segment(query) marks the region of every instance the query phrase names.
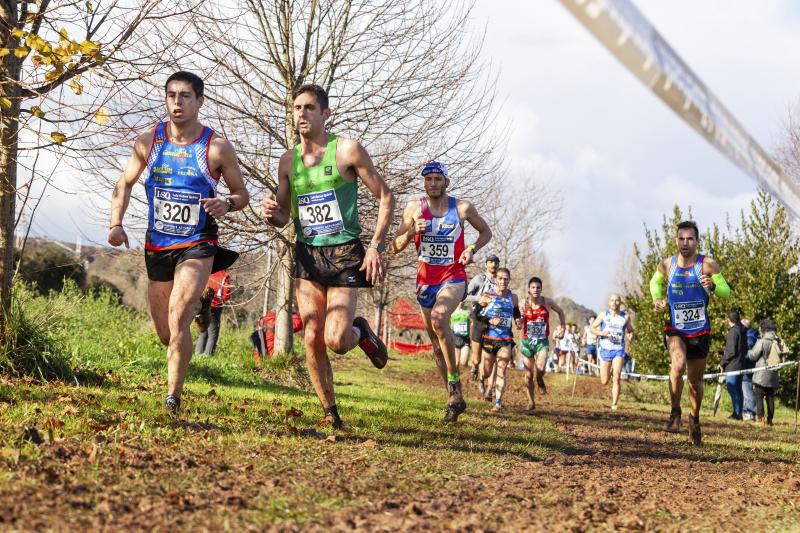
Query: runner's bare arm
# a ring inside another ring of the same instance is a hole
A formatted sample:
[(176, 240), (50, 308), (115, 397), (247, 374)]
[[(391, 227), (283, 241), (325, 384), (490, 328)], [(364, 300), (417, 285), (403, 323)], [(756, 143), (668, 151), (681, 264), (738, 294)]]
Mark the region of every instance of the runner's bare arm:
[(378, 215), (371, 243), (384, 243), (391, 220), (395, 203), (393, 194), (384, 180), (375, 168), (371, 159), (365, 148), (355, 140), (347, 139), (340, 140), (343, 159), (355, 172), (367, 188), (379, 202)]
[(602, 316), (597, 316), (590, 326), (592, 333), (599, 337), (603, 337), (608, 336), (606, 332), (599, 330), (602, 323)]
[[(227, 198), (220, 197), (206, 198), (200, 200), (206, 213), (216, 219), (221, 218), (229, 212), (242, 209), (249, 203), (249, 194), (246, 188), (234, 147), (228, 140), (214, 135), (209, 146), (208, 157), (209, 164), (212, 174), (223, 179), (229, 190), (229, 194)], [(229, 204), (228, 199), (234, 204)]]
[(559, 338), (563, 336), (565, 332), (566, 326), (566, 320), (564, 311), (560, 307), (555, 301), (549, 298), (545, 298), (544, 302), (546, 306), (556, 312), (559, 318), (560, 325), (559, 329), (559, 333), (557, 335)]
[(293, 151), (290, 150), (285, 152), (280, 158), (278, 172), (278, 181), (275, 194), (268, 192), (261, 203), (261, 213), (270, 225), (277, 227), (285, 227), (289, 222), (291, 218), (290, 204), (291, 206), (290, 177), (293, 160)]
[(626, 317), (626, 329), (630, 336), (632, 338), (634, 331), (632, 324), (631, 317), (632, 316), (628, 315)]
[(492, 232), (488, 225), (471, 202), (464, 200), (459, 200), (457, 207), (460, 218), (468, 222), (479, 234), (475, 242), (467, 246), (458, 259), (459, 263), (466, 265), (470, 264), (474, 256), (475, 252), (487, 244), (492, 239)]
[(390, 245), (390, 250), (393, 254), (397, 254), (404, 250), (411, 241), (414, 235), (419, 231), (416, 223), (419, 213), (419, 201), (410, 201), (404, 209), (401, 221), (395, 236)]
[[(355, 140), (340, 139), (340, 147), (344, 162), (347, 166), (351, 167), (367, 188), (379, 202), (378, 212), (375, 229), (370, 244), (383, 244), (394, 211), (394, 196), (386, 183), (375, 168), (369, 155), (362, 145)], [(384, 275), (383, 259), (377, 249), (370, 247), (366, 252), (360, 271), (365, 271), (367, 280), (373, 284), (383, 279)]]
[(139, 136), (135, 142), (132, 155), (127, 164), (115, 187), (112, 196), (108, 241), (113, 246), (119, 246), (123, 244), (129, 248), (128, 237), (122, 225), (125, 213), (129, 204), (132, 189), (146, 166), (146, 160), (155, 135), (154, 130), (150, 129)]
[(516, 294), (512, 293), (512, 300), (514, 311), (515, 319), (515, 323), (518, 330), (522, 330), (523, 326), (523, 317), (521, 311), (519, 307), (519, 300)]

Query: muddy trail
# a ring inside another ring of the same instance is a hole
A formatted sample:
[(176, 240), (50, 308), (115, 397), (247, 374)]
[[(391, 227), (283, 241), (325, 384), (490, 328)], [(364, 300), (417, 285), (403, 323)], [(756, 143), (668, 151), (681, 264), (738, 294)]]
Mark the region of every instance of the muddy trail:
[[(448, 489), (381, 501), (363, 509), (325, 516), (320, 525), (325, 530), (412, 531), (446, 530), (469, 531), (711, 531), (800, 531), (800, 473), (795, 456), (790, 461), (780, 454), (780, 445), (770, 446), (770, 431), (782, 431), (781, 440), (794, 442), (798, 440), (789, 427), (764, 428), (751, 423), (721, 421), (724, 416), (702, 418), (705, 444), (701, 447), (690, 446), (686, 433), (670, 434), (662, 431), (669, 410), (630, 402), (614, 413), (608, 407), (609, 390), (601, 387), (598, 379), (584, 378), (579, 380), (575, 398), (570, 398), (571, 388), (564, 384), (564, 377), (548, 375), (551, 393), (538, 397), (535, 416), (548, 420), (569, 436), (574, 444), (560, 454), (539, 462), (522, 460), (491, 479), (464, 476), (450, 485)], [(524, 417), (525, 400), (520, 377), (516, 372), (505, 396), (506, 411), (496, 414), (476, 408), (463, 417), (463, 423), (479, 423), (483, 417)], [(727, 445), (725, 435), (756, 443), (751, 450)], [(470, 389), (473, 407), (482, 403), (473, 385)], [(427, 380), (433, 387), (435, 375)]]

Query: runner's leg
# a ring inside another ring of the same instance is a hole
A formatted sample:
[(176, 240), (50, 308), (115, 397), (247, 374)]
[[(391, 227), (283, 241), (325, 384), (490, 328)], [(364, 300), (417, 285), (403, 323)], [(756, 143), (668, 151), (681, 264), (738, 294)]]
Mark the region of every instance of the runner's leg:
[(441, 348), (436, 334), (430, 321), (430, 310), (423, 308), (422, 310), (425, 321), (427, 333), (431, 341), (433, 357), (443, 381), (445, 388), (449, 390), (447, 382), (447, 366), (444, 355)]
[(496, 404), (501, 404), (502, 398), (506, 385), (507, 370), (511, 362), (511, 348), (508, 346), (504, 346), (498, 351), (497, 360), (497, 376), (495, 386), (495, 400)]
[(332, 371), (326, 348), (325, 339), (327, 304), (327, 292), (324, 286), (310, 280), (298, 278), (296, 282), (296, 296), (298, 308), (303, 323), (304, 341), (306, 352), (306, 361), (310, 377), (316, 393), (325, 411), (335, 405)]
[(671, 361), (669, 384), (672, 410), (680, 409), (680, 404), (683, 386), (683, 375), (686, 369), (687, 364), (686, 353), (686, 347), (682, 339), (678, 336), (667, 336), (667, 345)]
[(608, 384), (611, 370), (612, 362), (610, 361), (600, 360), (600, 374), (601, 384), (605, 386)]
[(173, 287), (169, 299), (168, 323), (169, 327), (169, 340), (167, 356), (168, 376), (168, 394), (180, 398), (193, 347), (191, 337), (190, 324), (198, 310), (200, 297), (206, 285), (211, 272), (214, 257), (188, 259), (178, 264), (175, 270)]
[(452, 331), (450, 327), (450, 317), (463, 297), (465, 282), (445, 284), (439, 291), (432, 309), (422, 309), (426, 319), (426, 326), (429, 322), (436, 338), (431, 340), (437, 342), (444, 357), (448, 374), (458, 374), (458, 367), (455, 355)]
[(348, 287), (328, 287), (327, 292), (327, 306), (324, 333), (325, 345), (335, 353), (344, 354), (356, 347), (360, 339), (360, 335), (353, 326), (357, 301), (357, 289)]
[(540, 350), (535, 356), (535, 376), (541, 393), (546, 393), (546, 386), (544, 380), (544, 376), (546, 372), (546, 368), (548, 355), (548, 349), (546, 348)]
[(621, 384), (620, 381), (622, 370), (624, 363), (624, 358), (620, 357), (615, 357), (612, 362), (612, 405), (615, 406), (618, 404), (620, 393)]
[(168, 346), (170, 341), (170, 334), (168, 318), (169, 314), (169, 301), (174, 281), (161, 282), (151, 280), (148, 284), (148, 299), (150, 312), (157, 335), (160, 341), (163, 345)]
[(537, 371), (537, 363), (535, 359), (541, 351), (530, 358), (524, 357), (525, 373), (524, 372), (525, 383), (525, 389), (528, 399), (528, 404), (527, 409), (531, 410), (535, 408), (535, 401), (534, 388), (535, 374)]
[(690, 397), (691, 409), (691, 415), (695, 417), (699, 417), (699, 412), (702, 400), (704, 386), (703, 375), (706, 369), (707, 359), (693, 359), (687, 361), (687, 378)]

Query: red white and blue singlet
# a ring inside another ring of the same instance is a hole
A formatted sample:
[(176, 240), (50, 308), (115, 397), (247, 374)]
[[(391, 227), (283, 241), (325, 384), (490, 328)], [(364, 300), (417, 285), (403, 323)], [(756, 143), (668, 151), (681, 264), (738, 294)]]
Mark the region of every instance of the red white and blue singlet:
[(148, 227), (144, 249), (157, 251), (184, 248), (202, 242), (210, 242), (216, 245), (218, 230), (216, 221), (204, 211), (199, 199), (214, 197), (218, 179), (214, 178), (208, 164), (208, 149), (214, 131), (206, 126), (199, 138), (188, 144), (180, 144), (170, 141), (167, 131), (167, 122), (156, 125), (154, 140), (147, 161), (148, 174), (145, 183), (148, 202)]
[(700, 283), (704, 258), (703, 254), (699, 255), (697, 261), (688, 268), (683, 268), (677, 265), (677, 256), (672, 256), (667, 279), (667, 301), (670, 313), (670, 323), (665, 326), (665, 331), (671, 331), (678, 332), (687, 338), (696, 337), (710, 333), (710, 323), (707, 313), (709, 298), (708, 292)]
[(449, 207), (444, 216), (436, 217), (431, 212), (426, 198), (420, 198), (422, 217), (427, 221), (425, 233), (416, 233), (414, 240), (418, 255), (417, 287), (430, 286), (438, 286), (448, 282), (463, 281), (467, 279), (465, 267), (458, 260), (465, 249), (463, 226), (456, 209), (457, 201), (452, 195), (449, 199)]

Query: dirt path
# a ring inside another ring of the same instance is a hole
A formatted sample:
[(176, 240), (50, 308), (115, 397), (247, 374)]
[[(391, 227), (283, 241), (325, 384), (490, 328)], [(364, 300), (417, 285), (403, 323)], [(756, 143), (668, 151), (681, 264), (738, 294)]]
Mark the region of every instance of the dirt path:
[[(659, 431), (665, 420), (665, 413), (631, 405), (613, 413), (599, 400), (607, 394), (595, 380), (581, 382), (575, 400), (571, 400), (565, 388), (541, 399), (536, 415), (550, 421), (574, 439), (574, 445), (564, 453), (543, 462), (521, 461), (492, 480), (463, 477), (452, 484), (449, 493), (428, 493), (383, 501), (358, 511), (327, 516), (321, 525), (326, 529), (343, 530), (396, 531), (461, 530), (468, 531), (592, 531), (637, 530), (679, 531), (693, 530), (760, 531), (800, 531), (800, 471), (796, 463), (780, 460), (780, 450), (771, 445), (768, 428), (703, 419), (706, 444), (700, 449), (689, 445), (685, 434), (672, 435)], [(471, 424), (487, 416), (520, 417), (523, 398), (517, 375), (507, 395), (508, 412), (498, 415), (473, 410), (468, 418)], [(754, 442), (756, 450), (763, 441), (762, 451), (750, 451), (724, 443), (723, 434)]]

